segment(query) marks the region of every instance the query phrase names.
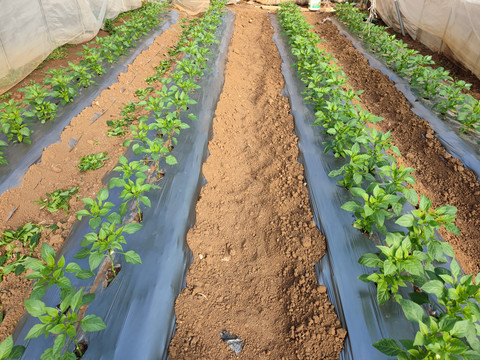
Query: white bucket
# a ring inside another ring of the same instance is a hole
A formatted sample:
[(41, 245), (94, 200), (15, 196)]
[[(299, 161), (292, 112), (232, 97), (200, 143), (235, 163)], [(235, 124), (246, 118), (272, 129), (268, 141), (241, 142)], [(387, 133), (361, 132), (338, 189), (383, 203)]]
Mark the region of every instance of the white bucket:
[(309, 0), (309, 4), (308, 7), (310, 11), (318, 11), (320, 10), (321, 0)]

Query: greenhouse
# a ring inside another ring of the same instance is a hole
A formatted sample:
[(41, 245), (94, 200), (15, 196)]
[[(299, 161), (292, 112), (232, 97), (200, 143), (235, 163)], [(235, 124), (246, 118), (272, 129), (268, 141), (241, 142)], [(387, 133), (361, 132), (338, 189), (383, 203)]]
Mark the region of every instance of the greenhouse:
[(0, 360), (221, 359), (480, 359), (480, 0), (361, 0), (355, 3), (343, 0), (66, 0), (0, 1)]

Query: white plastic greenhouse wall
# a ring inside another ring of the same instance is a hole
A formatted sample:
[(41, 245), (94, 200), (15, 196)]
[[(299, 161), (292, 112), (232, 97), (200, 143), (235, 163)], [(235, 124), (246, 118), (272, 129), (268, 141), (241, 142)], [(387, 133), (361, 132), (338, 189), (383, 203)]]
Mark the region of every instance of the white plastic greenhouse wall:
[[(413, 38), (421, 42), (434, 51), (439, 51), (456, 60), (472, 71), (476, 75), (480, 77), (480, 0), (398, 0), (405, 31)], [(376, 5), (378, 13), (386, 24), (392, 27), (397, 31), (401, 31), (394, 0), (377, 0)]]
[(56, 48), (67, 43), (76, 44), (87, 41), (95, 37), (105, 20), (115, 18), (119, 13), (141, 7), (141, 0), (4, 0), (0, 0), (0, 94), (4, 92), (17, 83), (33, 70)]

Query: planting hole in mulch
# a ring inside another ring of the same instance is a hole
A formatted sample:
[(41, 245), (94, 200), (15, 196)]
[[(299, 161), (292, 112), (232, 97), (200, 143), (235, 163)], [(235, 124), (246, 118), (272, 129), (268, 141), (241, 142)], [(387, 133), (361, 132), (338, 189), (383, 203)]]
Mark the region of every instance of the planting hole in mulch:
[(84, 339), (83, 339), (78, 342), (78, 346), (74, 351), (75, 356), (76, 354), (76, 360), (81, 359), (87, 350), (88, 348), (88, 344), (86, 340)]
[(122, 268), (121, 264), (115, 264), (114, 266), (115, 274), (114, 272), (111, 267), (111, 266), (107, 269), (105, 277), (105, 287), (108, 287), (112, 282), (121, 270)]

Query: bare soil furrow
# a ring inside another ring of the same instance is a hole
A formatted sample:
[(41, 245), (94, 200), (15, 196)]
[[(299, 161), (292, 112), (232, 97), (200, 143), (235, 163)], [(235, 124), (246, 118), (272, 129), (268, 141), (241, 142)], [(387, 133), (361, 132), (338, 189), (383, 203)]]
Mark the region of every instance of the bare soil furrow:
[[(273, 32), (267, 12), (243, 5), (231, 8), (236, 12), (235, 28), (226, 69), (226, 80), (217, 108), (213, 126), (214, 137), (209, 144), (210, 155), (202, 169), (208, 183), (202, 189), (196, 209), (196, 223), (186, 237), (195, 257), (187, 276), (187, 286), (176, 300), (177, 330), (170, 346), (170, 359), (338, 359), (346, 333), (341, 327), (333, 307), (328, 301), (325, 287), (318, 285), (313, 265), (325, 252), (325, 241), (312, 219), (307, 190), (303, 182), (303, 167), (298, 161), (297, 137), (293, 134), (294, 124), (288, 100), (280, 94), (284, 84), (280, 69), (281, 60), (272, 38)], [(220, 337), (221, 330), (226, 330), (242, 339), (244, 343), (243, 351), (237, 356)]]

